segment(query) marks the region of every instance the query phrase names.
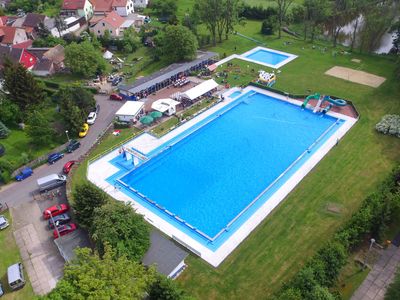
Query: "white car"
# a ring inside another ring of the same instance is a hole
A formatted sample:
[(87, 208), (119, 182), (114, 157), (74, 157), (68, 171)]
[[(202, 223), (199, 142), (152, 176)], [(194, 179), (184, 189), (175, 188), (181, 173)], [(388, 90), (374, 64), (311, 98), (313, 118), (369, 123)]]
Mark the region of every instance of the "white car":
[(95, 120), (96, 120), (97, 116), (96, 112), (91, 112), (88, 116), (87, 120), (87, 124), (91, 125), (94, 124)]
[(8, 220), (4, 217), (6, 216), (0, 215), (0, 228), (1, 230), (7, 228), (9, 225)]

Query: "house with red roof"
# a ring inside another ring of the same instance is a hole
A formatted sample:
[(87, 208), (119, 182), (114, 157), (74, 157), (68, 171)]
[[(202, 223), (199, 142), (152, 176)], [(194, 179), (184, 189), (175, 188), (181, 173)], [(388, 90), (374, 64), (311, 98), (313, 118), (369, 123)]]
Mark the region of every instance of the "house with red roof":
[(25, 29), (21, 28), (6, 26), (0, 26), (0, 44), (7, 45), (13, 45), (23, 43), (27, 41), (28, 39), (27, 33), (26, 33)]
[(38, 60), (37, 57), (30, 53), (27, 49), (13, 48), (9, 46), (1, 45), (0, 46), (0, 67), (1, 69), (6, 59), (8, 59), (15, 63), (19, 63), (23, 65), (26, 69), (31, 70), (32, 70)]
[(90, 0), (64, 0), (63, 1), (60, 13), (61, 16), (69, 17), (72, 16), (81, 17), (85, 17), (86, 20), (89, 20), (93, 15), (93, 6)]
[(97, 35), (95, 36), (102, 36), (108, 30), (110, 34), (110, 36), (115, 37), (119, 37), (122, 35), (123, 29), (122, 25), (124, 24), (125, 20), (125, 19), (120, 16), (114, 11), (110, 12), (112, 13), (107, 14), (104, 18), (100, 18), (95, 25), (94, 25), (89, 29)]
[(94, 14), (97, 15), (104, 15), (114, 11), (120, 16), (124, 17), (129, 15), (133, 13), (134, 11), (134, 5), (133, 0), (91, 0), (93, 4), (94, 8)]

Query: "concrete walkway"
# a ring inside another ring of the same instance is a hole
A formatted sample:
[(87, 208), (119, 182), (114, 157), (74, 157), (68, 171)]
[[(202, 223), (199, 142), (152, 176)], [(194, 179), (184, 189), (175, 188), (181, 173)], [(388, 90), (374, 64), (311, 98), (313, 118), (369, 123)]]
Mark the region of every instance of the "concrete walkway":
[(351, 300), (379, 300), (384, 299), (385, 292), (388, 286), (393, 280), (398, 266), (400, 266), (400, 248), (390, 245), (387, 250), (382, 251), (382, 255), (369, 273), (367, 277), (361, 285), (352, 296)]

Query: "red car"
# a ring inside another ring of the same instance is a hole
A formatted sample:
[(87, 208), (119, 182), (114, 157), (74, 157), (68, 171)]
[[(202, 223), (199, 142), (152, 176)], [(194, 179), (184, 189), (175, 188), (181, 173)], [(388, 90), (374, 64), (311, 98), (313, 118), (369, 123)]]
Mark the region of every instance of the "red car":
[(69, 208), (68, 205), (64, 204), (58, 204), (60, 205), (56, 205), (49, 207), (43, 211), (43, 218), (47, 220), (48, 219), (52, 216), (54, 216), (53, 217), (66, 212)]
[(122, 96), (121, 96), (117, 94), (111, 94), (110, 96), (110, 100), (114, 100), (121, 101), (123, 100)]
[[(63, 225), (58, 226), (56, 231), (56, 229), (53, 230), (53, 235), (54, 239), (56, 239), (60, 236), (63, 236), (72, 232), (76, 230), (77, 228), (76, 224), (72, 223), (71, 224)], [(58, 229), (58, 233), (57, 231)], [(59, 232), (59, 236), (58, 234)]]
[(77, 161), (69, 161), (64, 165), (63, 170), (64, 174), (68, 174), (70, 171), (72, 167), (76, 162)]

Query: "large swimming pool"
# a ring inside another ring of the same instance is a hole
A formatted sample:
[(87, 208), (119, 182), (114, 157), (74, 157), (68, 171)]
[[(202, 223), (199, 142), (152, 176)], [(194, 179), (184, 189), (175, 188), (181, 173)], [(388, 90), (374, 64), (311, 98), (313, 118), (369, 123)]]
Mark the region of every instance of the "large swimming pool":
[[(251, 90), (223, 109), (212, 115), (193, 128), (150, 153), (151, 159), (118, 179), (127, 188), (125, 192), (140, 198), (150, 209), (176, 226), (183, 229), (199, 241), (212, 248), (217, 247), (246, 220), (250, 218), (255, 209), (267, 201), (269, 194), (277, 190), (308, 158), (321, 144), (341, 126), (342, 121), (329, 116), (322, 117), (300, 107)], [(124, 159), (118, 156), (113, 163)]]

